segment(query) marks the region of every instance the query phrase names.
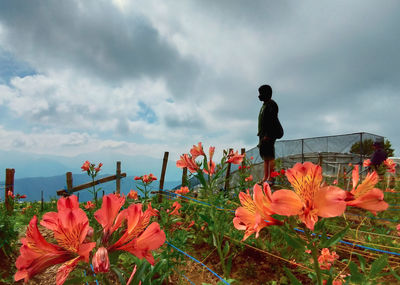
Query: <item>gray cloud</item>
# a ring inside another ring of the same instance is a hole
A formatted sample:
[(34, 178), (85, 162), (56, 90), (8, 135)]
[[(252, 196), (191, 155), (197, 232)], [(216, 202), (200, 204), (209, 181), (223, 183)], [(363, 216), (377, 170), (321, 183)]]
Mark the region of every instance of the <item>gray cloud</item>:
[(6, 30), (8, 47), (19, 56), (36, 67), (39, 72), (44, 71), (71, 68), (84, 74), (98, 76), (112, 84), (134, 78), (146, 77), (155, 78), (165, 78), (175, 96), (182, 96), (186, 94), (188, 87), (192, 84), (198, 68), (193, 60), (183, 57), (169, 44), (165, 41), (146, 19), (143, 15), (136, 14), (129, 17), (124, 15), (113, 5), (107, 1), (27, 1), (17, 1), (2, 1), (0, 5), (0, 21)]

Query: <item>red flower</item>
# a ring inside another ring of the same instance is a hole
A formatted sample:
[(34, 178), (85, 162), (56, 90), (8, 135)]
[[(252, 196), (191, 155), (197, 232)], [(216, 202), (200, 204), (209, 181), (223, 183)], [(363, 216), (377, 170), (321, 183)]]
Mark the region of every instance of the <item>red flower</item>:
[(352, 175), (353, 187), (350, 193), (348, 191), (346, 201), (347, 205), (364, 209), (369, 211), (375, 215), (379, 211), (383, 211), (387, 209), (389, 205), (383, 200), (384, 196), (383, 192), (379, 188), (374, 188), (378, 181), (378, 175), (375, 171), (367, 174), (367, 175), (362, 183), (358, 184), (359, 178), (359, 166), (355, 165)]
[(11, 190), (8, 190), (7, 195), (9, 197), (12, 199), (16, 198), (15, 197), (15, 196)]
[(107, 249), (104, 247), (100, 247), (93, 256), (92, 261), (93, 268), (95, 273), (99, 273), (100, 272), (105, 273), (109, 271), (110, 267), (110, 263)]
[(246, 183), (247, 182), (249, 181), (253, 181), (253, 176), (251, 175), (245, 178)]
[(100, 171), (101, 169), (100, 168), (104, 165), (101, 163), (100, 162), (97, 168), (94, 168), (94, 169), (96, 173)]
[(137, 191), (131, 190), (130, 191), (127, 196), (128, 199), (132, 199), (136, 200), (138, 199), (138, 195)]
[(271, 174), (271, 178), (272, 178), (276, 177), (280, 175), (280, 173), (276, 171), (273, 171)]
[(189, 193), (189, 188), (185, 186), (182, 186), (180, 189), (175, 191), (176, 194), (180, 194), (183, 195), (187, 193)]
[(228, 163), (237, 164), (241, 164), (243, 160), (244, 156), (244, 154), (242, 155), (238, 154), (238, 151), (235, 152), (235, 154), (232, 150), (228, 155), (228, 157), (226, 158), (228, 158), (226, 162)]
[(282, 168), (280, 172), (281, 175), (284, 175), (286, 171), (284, 171), (286, 170)]
[(179, 210), (179, 209), (183, 207), (176, 201), (174, 202), (172, 207), (175, 208), (168, 214), (171, 215), (180, 215)]
[(176, 166), (179, 168), (183, 168), (187, 167), (187, 168), (191, 173), (198, 172), (196, 171), (200, 168), (199, 167), (196, 163), (193, 157), (189, 157), (188, 153), (183, 155), (181, 155), (179, 160), (176, 162)]
[(119, 250), (127, 251), (141, 259), (144, 258), (154, 265), (154, 258), (150, 252), (160, 247), (165, 241), (165, 234), (160, 228), (159, 224), (154, 222), (148, 226), (151, 216), (158, 216), (158, 211), (152, 208), (150, 202), (146, 211), (142, 212), (142, 204), (132, 204), (126, 209), (119, 211), (124, 203), (124, 198), (119, 198), (112, 194), (103, 197), (103, 203), (101, 208), (95, 214), (95, 218), (103, 227), (103, 232), (107, 234), (103, 237), (103, 241), (106, 245), (109, 241), (110, 234), (120, 227), (126, 220), (126, 228), (123, 232), (122, 236), (112, 245), (107, 247), (108, 252)]
[(202, 155), (204, 156), (205, 154), (203, 149), (202, 144), (200, 141), (197, 146), (195, 145), (194, 144), (191, 150), (190, 149), (190, 154), (191, 154), (193, 159), (195, 159), (199, 156)]
[(195, 223), (195, 222), (193, 219), (189, 225), (188, 225), (187, 229), (191, 228)]
[(23, 199), (27, 197), (28, 196), (24, 195), (22, 195), (18, 198)]
[(26, 237), (21, 239), (22, 245), (20, 251), (20, 255), (16, 262), (17, 271), (14, 278), (16, 282), (24, 278), (26, 282), (35, 275), (43, 271), (50, 266), (62, 263), (57, 272), (56, 281), (56, 285), (63, 284), (70, 273), (80, 261), (89, 262), (89, 254), (95, 245), (94, 241), (90, 243), (85, 243), (85, 238), (89, 229), (88, 219), (84, 211), (79, 208), (79, 204), (76, 196), (71, 196), (67, 198), (61, 198), (57, 203), (58, 212), (51, 212), (44, 214), (41, 225), (53, 231), (54, 235), (54, 239), (58, 242), (58, 245), (47, 242), (38, 230), (36, 216), (32, 217), (26, 232)]
[(136, 176), (135, 175), (134, 180), (141, 180), (142, 178), (143, 177)]
[(84, 171), (89, 171), (90, 169), (91, 164), (90, 163), (89, 161), (85, 161), (81, 168), (83, 172)]
[(90, 201), (86, 201), (88, 202), (84, 205), (85, 209), (89, 209), (87, 210), (92, 209), (96, 206)]

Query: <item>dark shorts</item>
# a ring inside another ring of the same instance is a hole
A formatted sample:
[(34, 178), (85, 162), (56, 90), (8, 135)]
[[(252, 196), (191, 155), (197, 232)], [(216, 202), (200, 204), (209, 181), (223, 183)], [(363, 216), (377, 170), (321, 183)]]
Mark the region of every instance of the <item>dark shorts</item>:
[(259, 147), (259, 153), (263, 160), (274, 160), (275, 158), (275, 150), (274, 143), (275, 145), (275, 140), (260, 140), (258, 147)]

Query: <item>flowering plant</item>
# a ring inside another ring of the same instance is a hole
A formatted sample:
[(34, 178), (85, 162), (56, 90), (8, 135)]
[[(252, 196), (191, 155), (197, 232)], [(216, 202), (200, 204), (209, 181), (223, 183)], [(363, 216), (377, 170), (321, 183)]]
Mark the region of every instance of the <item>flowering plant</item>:
[(149, 197), (149, 193), (151, 189), (150, 186), (153, 182), (154, 181), (158, 179), (151, 173), (147, 175), (137, 176), (134, 177), (134, 180), (139, 181), (139, 183), (142, 185), (137, 187), (142, 193), (144, 193), (145, 199), (148, 199)]
[(57, 203), (57, 212), (49, 212), (44, 215), (40, 223), (43, 227), (53, 232), (56, 243), (50, 243), (42, 235), (37, 225), (38, 219), (35, 215), (28, 225), (25, 237), (21, 239), (20, 255), (16, 262), (17, 271), (14, 278), (17, 282), (23, 278), (26, 282), (34, 276), (52, 265), (61, 264), (57, 272), (56, 281), (57, 285), (63, 284), (74, 269), (81, 263), (88, 264), (92, 260), (93, 270), (98, 280), (103, 280), (113, 267), (112, 262), (119, 261), (116, 257), (111, 258), (110, 254), (120, 254), (125, 251), (141, 259), (145, 259), (153, 265), (155, 261), (151, 252), (161, 246), (165, 241), (165, 235), (157, 222), (150, 223), (151, 216), (158, 216), (158, 211), (152, 208), (150, 203), (145, 211), (142, 210), (142, 204), (131, 204), (128, 208), (121, 210), (126, 198), (111, 194), (103, 197), (101, 208), (94, 213), (95, 218), (101, 227), (99, 231), (94, 231), (90, 225), (87, 215), (79, 206), (77, 196), (72, 196), (60, 198)]
[(97, 167), (96, 166), (96, 165), (91, 163), (87, 160), (88, 161), (85, 161), (81, 167), (82, 171), (86, 171), (89, 177), (90, 176), (92, 179), (93, 185), (91, 190), (88, 191), (93, 194), (93, 200), (94, 198), (96, 205), (97, 203), (97, 193), (102, 189), (100, 188), (96, 189), (95, 186), (94, 182), (95, 178), (103, 165), (102, 163), (99, 163)]

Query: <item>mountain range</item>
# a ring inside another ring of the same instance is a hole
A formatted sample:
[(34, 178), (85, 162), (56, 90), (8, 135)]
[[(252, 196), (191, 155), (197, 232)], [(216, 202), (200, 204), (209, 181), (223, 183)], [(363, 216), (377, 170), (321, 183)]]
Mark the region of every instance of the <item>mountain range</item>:
[[(26, 201), (41, 201), (41, 193), (43, 190), (43, 196), (45, 201), (48, 201), (52, 198), (57, 198), (56, 190), (66, 189), (66, 175), (56, 175), (58, 176), (46, 177), (35, 177), (15, 179), (14, 182), (14, 193), (24, 194), (27, 196)], [(133, 179), (135, 176), (128, 176), (121, 179), (121, 193), (127, 194), (132, 189), (138, 191), (138, 186), (141, 187), (137, 181)], [(108, 194), (116, 190), (116, 180), (108, 182), (102, 184), (96, 185), (96, 189), (101, 189), (98, 195), (100, 198), (103, 193)], [(73, 174), (73, 185), (75, 186), (89, 182), (91, 182), (91, 178), (86, 174)], [(86, 189), (73, 193), (75, 194), (79, 193), (79, 201), (87, 201), (92, 199), (92, 194)], [(181, 183), (181, 181), (165, 181), (163, 189), (172, 189)], [(151, 185), (149, 189), (154, 190), (159, 190), (159, 181), (155, 180)], [(99, 175), (96, 179), (98, 179), (110, 175)], [(4, 193), (3, 192), (1, 196), (2, 201), (4, 197)], [(0, 185), (4, 185), (4, 181), (2, 181)], [(137, 192), (141, 195), (140, 191)]]

